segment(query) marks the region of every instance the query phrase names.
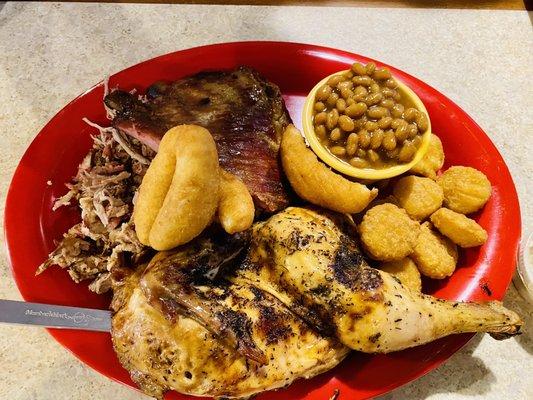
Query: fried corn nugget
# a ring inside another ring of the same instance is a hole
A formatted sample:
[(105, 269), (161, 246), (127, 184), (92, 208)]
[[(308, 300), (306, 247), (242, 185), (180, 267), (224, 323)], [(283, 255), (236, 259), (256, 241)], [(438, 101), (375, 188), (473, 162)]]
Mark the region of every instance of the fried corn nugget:
[(441, 207), (444, 197), (442, 188), (436, 182), (429, 178), (421, 177), (411, 175), (401, 178), (395, 185), (393, 191), (394, 196), (398, 201), (400, 206), (404, 209), (411, 218), (418, 220), (423, 220)]
[(421, 275), (415, 263), (408, 257), (402, 259), (397, 261), (393, 261), (382, 263), (379, 269), (390, 274), (399, 279), (402, 284), (403, 285), (414, 291), (421, 292), (422, 286)]
[(399, 260), (411, 254), (416, 244), (419, 231), (419, 224), (411, 219), (404, 210), (392, 204), (389, 203), (376, 206), (367, 211), (359, 227), (360, 238), (364, 248), (372, 259), (384, 261), (390, 261)]
[(421, 225), (420, 233), (415, 247), (411, 257), (415, 262), (421, 274), (434, 279), (443, 279), (452, 275), (456, 267), (458, 255), (457, 248), (455, 244), (447, 238), (434, 231), (428, 221)]
[(432, 214), (430, 219), (434, 226), (444, 235), (461, 247), (466, 248), (479, 246), (485, 243), (488, 236), (486, 231), (476, 222), (462, 214), (457, 213), (451, 210), (445, 208), (441, 208)]
[(281, 145), (281, 158), (284, 171), (292, 187), (299, 196), (313, 204), (338, 212), (354, 214), (362, 211), (378, 193), (377, 189), (370, 190), (364, 185), (350, 181), (332, 171), (317, 159), (316, 155), (307, 147), (301, 134), (293, 125), (289, 125), (283, 134)]
[(137, 235), (141, 242), (157, 250), (167, 250), (188, 242), (202, 232), (213, 219), (219, 200), (219, 173), (218, 156), (215, 143), (209, 131), (202, 127), (191, 125), (181, 125), (168, 130), (160, 144), (158, 152), (148, 169), (140, 186), (133, 216)]
[(220, 198), (218, 206), (218, 216), (221, 224), (225, 231), (231, 234), (243, 231), (251, 227), (254, 219), (255, 211), (253, 200), (245, 184), (236, 176), (222, 169), (220, 171)]
[(436, 179), (436, 172), (443, 166), (445, 157), (443, 149), (442, 143), (439, 137), (434, 134), (431, 134), (430, 139), (429, 146), (427, 151), (423, 158), (414, 166), (409, 171), (415, 174), (425, 176), (432, 179)]
[(378, 205), (385, 204), (392, 204), (398, 206), (399, 206), (399, 203), (397, 199), (391, 194), (383, 197), (379, 197), (379, 196), (372, 200), (368, 206), (363, 210), (363, 212), (356, 214), (352, 216), (353, 220), (358, 224), (360, 224), (366, 212), (372, 208)]
[(491, 185), (487, 177), (481, 172), (471, 167), (457, 166), (453, 166), (446, 171), (437, 179), (437, 183), (442, 187), (444, 194), (444, 205), (451, 210), (464, 214), (472, 213), (482, 208), (488, 200), (491, 194)]

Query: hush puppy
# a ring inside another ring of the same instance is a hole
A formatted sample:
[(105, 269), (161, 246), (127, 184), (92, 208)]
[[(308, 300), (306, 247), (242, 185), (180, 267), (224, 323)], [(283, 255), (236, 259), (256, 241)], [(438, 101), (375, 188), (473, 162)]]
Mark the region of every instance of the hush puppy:
[(388, 273), (399, 279), (402, 284), (403, 285), (414, 291), (421, 292), (422, 284), (421, 279), (421, 275), (415, 263), (408, 257), (402, 259), (397, 261), (393, 261), (382, 263), (379, 268), (383, 271)]
[(243, 231), (251, 227), (255, 214), (255, 209), (253, 200), (245, 184), (236, 176), (220, 168), (220, 197), (218, 207), (218, 216), (221, 224), (225, 231), (230, 234)]
[(436, 182), (429, 178), (415, 176), (413, 175), (401, 178), (395, 185), (393, 191), (394, 196), (398, 201), (400, 205), (407, 213), (412, 218), (418, 220), (423, 220), (441, 207), (444, 197), (442, 188)]
[(443, 279), (452, 275), (456, 266), (458, 254), (456, 245), (447, 238), (434, 231), (428, 221), (421, 225), (418, 239), (411, 257), (415, 262), (422, 275), (435, 279)]
[(377, 260), (388, 261), (399, 260), (411, 254), (416, 243), (419, 231), (419, 224), (411, 219), (404, 210), (392, 204), (389, 203), (376, 206), (367, 211), (359, 227), (359, 231), (362, 243), (369, 256)]
[(430, 219), (434, 226), (444, 235), (461, 247), (466, 248), (479, 246), (485, 243), (487, 239), (487, 232), (478, 224), (473, 220), (464, 215), (445, 208), (441, 208), (431, 215)]
[(424, 156), (416, 165), (411, 168), (410, 172), (419, 175), (425, 176), (432, 179), (436, 179), (436, 172), (443, 166), (445, 157), (441, 140), (435, 134), (431, 134), (430, 139), (428, 150)]
[(355, 214), (365, 209), (378, 193), (377, 189), (368, 189), (365, 185), (351, 181), (329, 169), (326, 165), (319, 161), (313, 151), (307, 147), (301, 134), (293, 125), (289, 125), (283, 133), (280, 149), (283, 169), (294, 191), (302, 198), (312, 203), (337, 212)]
[(491, 194), (491, 184), (485, 175), (481, 172), (471, 167), (457, 166), (453, 166), (446, 171), (437, 179), (437, 183), (442, 187), (444, 194), (444, 205), (448, 208), (459, 213), (466, 214), (472, 213), (482, 208), (488, 200)]
[(211, 222), (216, 211), (219, 199), (219, 166), (216, 145), (209, 131), (202, 127), (194, 125), (181, 125), (168, 130), (160, 144), (158, 152), (149, 167), (140, 186), (133, 214), (136, 232), (140, 242), (159, 251), (168, 250), (188, 242), (200, 234)]

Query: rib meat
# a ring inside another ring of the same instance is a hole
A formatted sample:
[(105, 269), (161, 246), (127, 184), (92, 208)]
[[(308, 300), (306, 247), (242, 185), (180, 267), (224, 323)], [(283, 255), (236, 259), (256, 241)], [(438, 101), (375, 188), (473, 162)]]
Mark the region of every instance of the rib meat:
[(116, 90), (107, 95), (104, 101), (107, 107), (114, 111), (113, 126), (123, 133), (133, 136), (156, 151), (163, 135), (172, 127), (182, 124), (196, 124), (207, 128), (213, 136), (217, 146), (221, 167), (236, 175), (247, 185), (258, 209), (271, 213), (285, 208), (288, 204), (287, 186), (284, 182), (278, 157), (278, 153), (281, 135), (290, 120), (278, 87), (264, 79), (255, 71), (244, 66), (231, 71), (220, 71), (204, 72), (170, 83), (156, 82), (148, 89), (145, 96), (141, 97), (124, 91)]

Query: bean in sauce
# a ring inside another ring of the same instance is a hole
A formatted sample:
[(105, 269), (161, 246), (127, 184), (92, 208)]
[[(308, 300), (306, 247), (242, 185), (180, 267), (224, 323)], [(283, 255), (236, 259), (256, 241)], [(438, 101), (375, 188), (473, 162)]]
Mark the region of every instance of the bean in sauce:
[(332, 154), (355, 167), (362, 168), (383, 168), (411, 161), (422, 141), (421, 135), (428, 129), (429, 123), (428, 117), (403, 98), (398, 90), (398, 84), (388, 69), (376, 67), (374, 63), (366, 64), (354, 63), (349, 71), (330, 77), (326, 83), (317, 90), (315, 97), (313, 123), (318, 138)]

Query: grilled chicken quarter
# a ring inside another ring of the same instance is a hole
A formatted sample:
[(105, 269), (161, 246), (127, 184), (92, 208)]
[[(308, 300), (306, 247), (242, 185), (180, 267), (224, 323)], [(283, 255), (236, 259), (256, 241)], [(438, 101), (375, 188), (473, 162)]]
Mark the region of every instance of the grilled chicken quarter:
[(500, 302), (495, 301), (484, 304), (447, 301), (409, 290), (388, 273), (369, 267), (354, 240), (346, 232), (352, 227), (344, 227), (339, 215), (302, 208), (291, 207), (261, 223), (254, 225), (248, 259), (239, 269), (233, 281), (254, 284), (276, 297), (323, 333), (335, 336), (345, 345), (355, 350), (370, 353), (387, 353), (427, 343), (451, 334), (470, 332), (488, 332), (499, 339), (519, 333), (522, 322), (517, 314), (503, 307)]
[(283, 387), (298, 378), (308, 378), (334, 367), (347, 355), (349, 348), (370, 353), (387, 353), (426, 343), (447, 335), (466, 332), (489, 332), (497, 338), (504, 338), (519, 333), (522, 322), (515, 313), (506, 309), (498, 302), (482, 304), (445, 301), (409, 290), (389, 274), (369, 267), (348, 231), (353, 228), (345, 224), (341, 215), (311, 209), (291, 207), (263, 222), (256, 223), (248, 234), (219, 236), (207, 233), (193, 242), (172, 252), (160, 253), (147, 266), (121, 282), (114, 292), (113, 343), (120, 361), (144, 392), (159, 398), (168, 390), (197, 395), (235, 398), (246, 397), (262, 391)]
[(130, 372), (132, 379), (147, 394), (160, 399), (168, 389), (199, 396), (210, 396), (218, 398), (246, 398), (254, 394), (288, 385), (298, 378), (309, 378), (333, 368), (348, 354), (349, 350), (335, 339), (318, 333), (273, 296), (253, 285), (231, 283), (223, 279), (210, 280), (227, 262), (234, 263), (240, 249), (236, 241), (214, 243), (204, 237), (176, 252), (159, 254), (147, 267), (126, 278), (114, 292), (113, 306), (117, 311), (112, 320), (112, 341), (121, 364)]

